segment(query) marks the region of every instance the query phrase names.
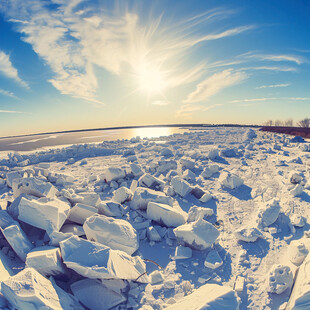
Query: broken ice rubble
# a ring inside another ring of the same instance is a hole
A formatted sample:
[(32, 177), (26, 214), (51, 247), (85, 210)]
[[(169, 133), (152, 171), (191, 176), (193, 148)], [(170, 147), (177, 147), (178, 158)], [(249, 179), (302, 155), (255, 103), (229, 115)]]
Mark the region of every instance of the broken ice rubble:
[(71, 285), (71, 289), (75, 297), (85, 306), (89, 309), (94, 310), (107, 310), (112, 308), (126, 301), (126, 298), (121, 294), (115, 291), (110, 289), (97, 280), (88, 279), (84, 279), (79, 281), (75, 282)]
[(258, 215), (260, 219), (259, 224), (263, 226), (261, 227), (267, 227), (273, 224), (277, 219), (279, 215), (281, 209), (279, 200), (278, 199), (274, 199), (266, 203), (266, 205), (262, 205), (260, 211)]
[(187, 218), (187, 214), (183, 211), (182, 210), (178, 210), (168, 205), (164, 204), (162, 204), (150, 201), (147, 206), (147, 216), (148, 218), (168, 227), (177, 227), (186, 223)]
[(259, 238), (263, 237), (262, 233), (256, 228), (244, 228), (236, 231), (235, 234), (236, 238), (239, 240), (247, 242), (254, 242)]
[(67, 293), (55, 284), (43, 276), (33, 268), (26, 268), (16, 275), (9, 278), (6, 281), (2, 282), (1, 291), (5, 298), (17, 309), (38, 309), (61, 310), (61, 309), (68, 310), (82, 310), (83, 308), (73, 296)]
[(172, 206), (173, 204), (173, 198), (165, 195), (163, 192), (157, 191), (150, 189), (141, 187), (137, 187), (136, 191), (135, 189), (134, 195), (130, 204), (131, 208), (134, 209), (146, 209), (149, 202), (151, 201), (159, 203), (166, 204)]
[(63, 260), (66, 266), (83, 276), (92, 279), (120, 279), (135, 280), (143, 274), (146, 270), (145, 264), (140, 257), (132, 257), (122, 251), (114, 250), (102, 244), (82, 239), (75, 236), (70, 237), (70, 238), (60, 242), (60, 247)]
[(199, 220), (191, 223), (185, 224), (174, 229), (174, 233), (178, 241), (184, 243), (188, 246), (194, 249), (200, 250), (204, 250), (212, 246), (220, 234), (218, 230), (211, 224), (203, 219), (199, 219)]
[(65, 273), (65, 268), (62, 262), (61, 258), (61, 254), (59, 248), (55, 247), (47, 246), (41, 246), (43, 247), (38, 247), (34, 249), (27, 254), (26, 262), (26, 266), (33, 268), (45, 276), (55, 276), (60, 275)]
[(269, 279), (269, 284), (268, 291), (272, 293), (281, 294), (287, 289), (291, 287), (293, 283), (293, 275), (291, 270), (288, 266), (280, 265), (274, 265), (270, 271), (268, 281)]
[(130, 223), (124, 220), (111, 218), (103, 215), (95, 215), (87, 218), (83, 226), (85, 232), (88, 240), (92, 240), (107, 246), (114, 250), (120, 250), (125, 252), (130, 255), (134, 253), (139, 247), (139, 242), (137, 233)]
[(33, 177), (29, 178), (13, 179), (12, 187), (14, 194), (15, 199), (17, 197), (21, 194), (28, 194), (33, 195), (39, 197), (45, 197), (50, 198), (55, 196), (58, 191), (51, 183), (45, 182), (40, 180)]
[(216, 284), (205, 284), (198, 289), (192, 293), (181, 299), (173, 305), (165, 309), (170, 310), (183, 310), (202, 309), (235, 310), (239, 310), (239, 302), (236, 294), (231, 288), (227, 286), (223, 286)]
[(243, 180), (239, 177), (238, 176), (227, 171), (224, 171), (220, 174), (219, 181), (221, 185), (230, 189), (234, 189), (242, 185), (243, 184)]
[(61, 227), (65, 221), (69, 212), (70, 208), (69, 204), (56, 198), (41, 198), (37, 200), (29, 200), (23, 197), (20, 201), (18, 208), (18, 219), (35, 227), (40, 228), (48, 232), (59, 231)]
[[(309, 154), (302, 151), (309, 148), (308, 142), (304, 140), (305, 147), (284, 136), (240, 128), (225, 129), (217, 127), (211, 130), (198, 130), (165, 138), (166, 141), (137, 138), (93, 145), (79, 145), (27, 154), (14, 154), (0, 160), (0, 228), (0, 281), (10, 283), (0, 295), (0, 308), (41, 309), (108, 309), (112, 308), (153, 309), (203, 309), (225, 309), (250, 308), (276, 307), (281, 304), (280, 309), (300, 309), (309, 303), (308, 267), (309, 263), (309, 187), (310, 175), (308, 169)], [(22, 282), (30, 291), (13, 289)], [(28, 294), (29, 300), (23, 299), (22, 294)]]

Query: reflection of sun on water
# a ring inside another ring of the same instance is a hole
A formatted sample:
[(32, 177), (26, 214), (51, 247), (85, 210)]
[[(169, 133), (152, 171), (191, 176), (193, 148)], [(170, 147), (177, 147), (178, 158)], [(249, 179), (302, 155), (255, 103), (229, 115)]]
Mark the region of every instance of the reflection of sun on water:
[(134, 129), (134, 134), (135, 136), (139, 136), (142, 138), (157, 138), (163, 136), (167, 136), (172, 134), (172, 132), (171, 128), (163, 127), (156, 128), (152, 127), (148, 127), (150, 128), (138, 128)]

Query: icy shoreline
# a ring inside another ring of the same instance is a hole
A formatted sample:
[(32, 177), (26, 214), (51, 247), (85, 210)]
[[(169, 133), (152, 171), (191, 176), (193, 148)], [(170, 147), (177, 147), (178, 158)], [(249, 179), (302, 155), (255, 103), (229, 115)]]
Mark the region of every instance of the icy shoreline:
[[(109, 296), (104, 309), (116, 308), (173, 309), (189, 306), (200, 295), (197, 310), (208, 304), (212, 309), (219, 309), (219, 299), (227, 300), (228, 310), (234, 305), (235, 309), (277, 309), (288, 301), (290, 309), (308, 292), (295, 286), (303, 285), (302, 276), (309, 276), (307, 267), (309, 246), (310, 194), (309, 174), (310, 143), (293, 142), (292, 137), (261, 132), (247, 128), (208, 128), (201, 131), (173, 135), (164, 138), (119, 140), (95, 144), (73, 145), (68, 147), (28, 153), (12, 153), (0, 160), (0, 199), (2, 211), (0, 221), (2, 235), (0, 241), (2, 252), (0, 267), (5, 273), (1, 290), (4, 296), (0, 298), (1, 308), (9, 307), (8, 303), (25, 306), (12, 288), (21, 279), (36, 278), (39, 283), (49, 283), (51, 297), (55, 302), (52, 306), (38, 298), (40, 286), (35, 289), (32, 303), (65, 309), (86, 306), (91, 309), (101, 309), (102, 303), (87, 298), (90, 285), (100, 296)], [(101, 266), (90, 254), (90, 248), (99, 251), (106, 262)], [(83, 248), (89, 255), (73, 254)], [(292, 296), (289, 301), (293, 281), (296, 282)], [(18, 272), (19, 279), (8, 278)], [(297, 281), (293, 276), (299, 267)]]

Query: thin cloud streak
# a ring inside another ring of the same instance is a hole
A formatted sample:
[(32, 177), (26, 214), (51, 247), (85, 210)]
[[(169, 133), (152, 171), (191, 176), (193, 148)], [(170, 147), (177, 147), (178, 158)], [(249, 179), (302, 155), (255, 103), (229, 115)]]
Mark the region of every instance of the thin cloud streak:
[(249, 66), (251, 67), (246, 67), (239, 69), (244, 71), (249, 70), (263, 70), (279, 72), (295, 72), (299, 71), (297, 69), (293, 67), (289, 67), (273, 66)]
[(15, 114), (29, 114), (31, 113), (21, 111), (17, 111), (7, 110), (0, 110), (0, 113), (4, 113)]
[(270, 100), (276, 100), (280, 98), (252, 98), (250, 99), (242, 99), (232, 100), (228, 102), (230, 103), (234, 103), (249, 102), (264, 102)]
[(17, 70), (13, 65), (10, 59), (9, 55), (2, 51), (0, 51), (0, 74), (1, 74), (8, 78), (12, 79), (19, 84), (24, 87), (28, 89), (29, 89), (29, 87), (27, 83), (20, 78)]
[(212, 96), (216, 94), (225, 88), (238, 84), (247, 79), (248, 75), (243, 72), (237, 72), (230, 69), (217, 73), (213, 74), (212, 76), (199, 83), (194, 91), (190, 93), (184, 101), (184, 103), (195, 103), (208, 100)]
[(260, 89), (273, 88), (278, 88), (287, 87), (291, 85), (290, 83), (287, 83), (283, 84), (278, 84), (264, 85), (257, 87), (256, 88), (256, 89)]
[(19, 99), (13, 92), (7, 91), (3, 89), (0, 88), (0, 95), (2, 95), (13, 98), (18, 99)]
[(227, 102), (230, 103), (234, 104), (237, 103), (251, 103), (256, 102), (256, 103), (260, 102), (277, 101), (275, 100), (284, 101), (310, 101), (310, 98), (304, 97), (306, 98), (296, 97), (269, 97), (265, 98), (251, 98), (237, 99), (229, 101)]
[(299, 65), (300, 65), (305, 62), (305, 59), (302, 57), (294, 55), (289, 55), (281, 54), (277, 55), (267, 54), (250, 54), (246, 56), (248, 58), (257, 59), (265, 61), (285, 62), (293, 62)]
[(180, 108), (176, 113), (176, 117), (179, 118), (189, 118), (196, 112), (201, 111), (199, 112), (204, 112), (215, 108), (224, 105), (222, 104), (215, 104), (208, 106), (207, 107), (195, 104), (183, 104)]

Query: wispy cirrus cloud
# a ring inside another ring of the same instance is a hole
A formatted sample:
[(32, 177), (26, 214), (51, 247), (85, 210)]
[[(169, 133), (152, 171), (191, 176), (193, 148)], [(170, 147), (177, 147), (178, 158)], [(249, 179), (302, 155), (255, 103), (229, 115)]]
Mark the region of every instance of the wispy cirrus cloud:
[(14, 93), (0, 88), (0, 95), (2, 95), (13, 98), (18, 99), (17, 95), (16, 97)]
[(263, 85), (256, 87), (256, 89), (260, 89), (273, 88), (280, 88), (287, 87), (291, 85), (290, 83), (284, 83), (282, 84), (277, 84)]
[(247, 103), (260, 102), (264, 102), (272, 100), (276, 100), (279, 98), (272, 98), (274, 97), (270, 98), (270, 97), (268, 98), (253, 98), (247, 99), (249, 98), (242, 99), (238, 99), (229, 101), (229, 103)]
[(265, 97), (261, 98), (245, 98), (232, 100), (228, 101), (228, 103), (237, 104), (254, 104), (270, 102), (275, 101), (273, 102), (280, 101), (291, 101), (295, 102), (302, 101), (309, 101), (310, 103), (310, 98), (306, 97)]
[(191, 118), (194, 113), (197, 112), (204, 112), (215, 108), (224, 105), (222, 104), (215, 104), (207, 106), (204, 106), (196, 104), (183, 104), (180, 108), (176, 113), (176, 117), (179, 118)]
[(278, 72), (296, 72), (298, 71), (297, 68), (293, 67), (275, 66), (250, 66), (248, 67), (244, 67), (239, 70), (241, 70), (245, 71), (254, 70), (262, 70)]
[(0, 110), (0, 113), (4, 113), (15, 114), (30, 114), (27, 112), (20, 111), (8, 110)]
[(251, 59), (256, 59), (265, 61), (284, 62), (293, 62), (299, 65), (305, 62), (306, 61), (303, 57), (296, 55), (276, 54), (252, 54), (251, 53), (244, 55), (244, 56)]
[(203, 101), (207, 101), (210, 97), (216, 94), (223, 89), (240, 83), (246, 79), (247, 79), (248, 75), (241, 71), (236, 71), (229, 69), (218, 73), (213, 74), (212, 76), (204, 80), (197, 85), (195, 90), (188, 95), (184, 102), (185, 103), (195, 103)]
[[(0, 4), (0, 8), (16, 24), (18, 31), (22, 33), (24, 41), (32, 45), (33, 50), (38, 54), (53, 71), (55, 75), (48, 81), (61, 93), (96, 103), (102, 102), (96, 98), (96, 92), (98, 88), (98, 79), (94, 72), (94, 66), (104, 69), (110, 73), (117, 76), (128, 73), (133, 77), (141, 76), (141, 68), (159, 68), (163, 73), (164, 79), (163, 88), (170, 88), (191, 83), (201, 78), (206, 66), (202, 63), (189, 66), (184, 66), (185, 55), (191, 54), (193, 47), (208, 41), (217, 40), (245, 33), (256, 27), (252, 25), (246, 25), (215, 32), (208, 31), (207, 24), (226, 18), (235, 12), (220, 8), (207, 11), (176, 23), (172, 22), (164, 22), (162, 16), (147, 19), (147, 24), (143, 23), (138, 14), (125, 9), (121, 10), (107, 11), (101, 7), (89, 6), (86, 10), (82, 9), (83, 0), (54, 1), (54, 6), (46, 6), (46, 1), (34, 0), (13, 0)], [(200, 29), (205, 29), (203, 34)]]
[(8, 78), (15, 80), (15, 82), (28, 89), (29, 88), (28, 84), (19, 77), (18, 71), (13, 65), (10, 59), (9, 55), (2, 51), (0, 51), (0, 74), (1, 74)]

